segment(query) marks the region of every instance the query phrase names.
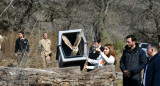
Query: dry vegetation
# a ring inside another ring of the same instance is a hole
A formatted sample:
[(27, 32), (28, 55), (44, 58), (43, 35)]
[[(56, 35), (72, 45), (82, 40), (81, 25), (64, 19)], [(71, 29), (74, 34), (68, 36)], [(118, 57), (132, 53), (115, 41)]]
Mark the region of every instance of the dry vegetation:
[(17, 66), (17, 62), (14, 53), (15, 40), (18, 38), (18, 31), (13, 30), (15, 29), (18, 30), (23, 27), (27, 28), (26, 33), (26, 38), (29, 39), (30, 45), (30, 55), (26, 63), (25, 67), (42, 68), (42, 62), (40, 57), (40, 53), (37, 46), (39, 41), (42, 37), (42, 32), (46, 31), (49, 32), (49, 37), (52, 42), (52, 50), (53, 52), (51, 60), (52, 60), (50, 67), (55, 67), (58, 65), (55, 59), (56, 54), (57, 38), (58, 34), (57, 34), (59, 30), (67, 30), (72, 29), (83, 28), (86, 38), (90, 46), (92, 41), (95, 36), (101, 36), (103, 40), (102, 45), (109, 43), (113, 44), (115, 48), (117, 58), (116, 71), (120, 71), (119, 66), (119, 62), (122, 52), (124, 45), (123, 40), (125, 36), (129, 34), (133, 34), (137, 37), (139, 42), (144, 42), (157, 41), (157, 37), (160, 33), (160, 4), (159, 0), (133, 0), (135, 1), (129, 0), (0, 0), (0, 34), (5, 36), (5, 40), (2, 45), (2, 50), (3, 58), (0, 64), (2, 66)]
[[(7, 31), (9, 32), (4, 31), (0, 31), (0, 35), (1, 34), (6, 37), (5, 38), (4, 42), (2, 44), (2, 50), (3, 58), (1, 62), (0, 63), (1, 66), (14, 66), (18, 67), (20, 65), (17, 65), (17, 59), (14, 55), (15, 43), (15, 41), (18, 37), (18, 31)], [(27, 61), (24, 65), (24, 67), (35, 68), (43, 68), (42, 60), (40, 56), (40, 52), (38, 48), (38, 44), (40, 39), (44, 37), (42, 37), (42, 32), (39, 31), (39, 33), (37, 32), (29, 32), (31, 33), (27, 32), (25, 34), (25, 39), (26, 37), (29, 41), (30, 47), (30, 53), (28, 59), (27, 57)], [(57, 67), (58, 65), (56, 58), (56, 54), (57, 40), (58, 40), (57, 38), (58, 34), (52, 33), (50, 31), (49, 36), (50, 41), (51, 39), (52, 44), (51, 48), (52, 52), (51, 63), (49, 67)], [(116, 51), (117, 57), (116, 64), (117, 62), (116, 67), (116, 71), (120, 71), (119, 66), (119, 61), (121, 56), (121, 52), (123, 52), (119, 49), (117, 48), (123, 47), (123, 43), (122, 45), (117, 45), (119, 44), (114, 43)], [(90, 43), (92, 42), (88, 41), (88, 47), (92, 44)], [(103, 44), (105, 44), (104, 42)]]
[[(15, 42), (15, 41), (18, 37), (18, 31), (5, 32), (1, 31), (1, 34), (6, 37), (5, 38), (4, 42), (2, 44), (2, 50), (3, 58), (0, 64), (2, 66), (18, 66), (16, 60), (18, 59), (14, 56)], [(42, 37), (42, 33), (33, 32), (31, 33), (26, 33), (25, 35), (25, 39), (26, 37), (29, 41), (30, 47), (30, 53), (28, 59), (27, 57), (27, 62), (25, 63), (25, 67), (43, 68), (41, 67), (43, 67), (42, 60), (40, 57), (40, 52), (38, 48), (38, 45), (39, 41)], [(51, 50), (52, 48), (52, 54), (50, 67), (54, 67), (57, 66), (57, 61), (55, 59), (56, 54), (57, 38), (57, 34), (49, 33), (49, 38), (51, 39), (52, 43)]]

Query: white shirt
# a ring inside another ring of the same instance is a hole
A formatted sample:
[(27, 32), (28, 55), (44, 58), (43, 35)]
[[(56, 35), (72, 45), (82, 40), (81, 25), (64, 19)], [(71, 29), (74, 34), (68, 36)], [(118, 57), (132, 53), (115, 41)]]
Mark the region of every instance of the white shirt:
[[(143, 85), (145, 86), (146, 78), (146, 74), (148, 66), (148, 65), (147, 63), (144, 74)], [(151, 59), (150, 57), (149, 60)]]
[(109, 65), (110, 63), (111, 65), (114, 64), (115, 59), (112, 55), (109, 57), (107, 57), (102, 51), (99, 56), (96, 60), (90, 59), (88, 59), (88, 62), (92, 64), (95, 64), (95, 66), (87, 66), (87, 69), (95, 69), (104, 65), (105, 64), (101, 64), (104, 62)]
[(144, 74), (143, 85), (145, 86), (146, 76), (146, 74), (148, 65), (147, 63), (146, 68)]

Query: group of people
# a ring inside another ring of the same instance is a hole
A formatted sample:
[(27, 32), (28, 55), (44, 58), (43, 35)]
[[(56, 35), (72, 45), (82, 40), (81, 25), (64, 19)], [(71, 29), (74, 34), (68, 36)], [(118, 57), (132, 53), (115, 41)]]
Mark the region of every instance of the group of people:
[[(143, 51), (139, 46), (137, 42), (136, 44), (136, 39), (134, 35), (128, 35), (126, 38), (126, 42), (125, 51), (124, 49), (123, 54), (120, 61), (120, 69), (122, 70), (123, 74), (123, 86), (160, 86), (160, 66), (159, 68), (160, 62), (159, 47), (158, 43), (154, 42), (149, 43), (147, 48), (147, 52), (149, 56), (150, 57), (147, 57), (145, 51)], [(142, 77), (141, 72), (144, 68), (143, 80), (141, 79)]]
[(105, 44), (103, 48), (101, 45), (101, 39), (99, 38), (97, 38), (93, 43), (90, 49), (89, 50), (89, 54), (87, 60), (86, 58), (86, 62), (89, 64), (85, 65), (84, 64), (84, 69), (87, 69), (88, 72), (97, 68), (100, 67), (107, 65), (114, 65), (116, 61), (115, 62), (116, 58), (116, 57), (113, 45), (111, 44)]
[[(19, 66), (23, 64), (21, 63), (25, 63), (26, 60), (29, 55), (30, 48), (29, 47), (29, 42), (27, 38), (26, 39), (23, 31), (20, 31), (19, 34), (19, 38), (16, 40), (15, 45), (15, 52), (14, 50), (15, 54), (14, 54), (17, 58), (18, 67)], [(52, 53), (51, 48), (51, 42), (49, 38), (48, 40), (48, 35), (45, 31), (43, 34), (43, 40), (42, 38), (39, 42), (39, 45), (38, 46), (40, 50), (41, 56), (43, 63), (44, 68), (47, 68), (45, 67), (49, 66), (50, 62), (50, 58)], [(0, 34), (0, 43), (2, 43), (3, 39), (3, 38)], [(2, 57), (2, 55), (0, 50), (0, 60)], [(0, 49), (1, 51), (1, 47), (0, 45)]]
[[(136, 39), (134, 35), (128, 35), (126, 38), (126, 45), (121, 58), (120, 61), (120, 68), (123, 73), (123, 86), (160, 86), (160, 66), (159, 68), (160, 63), (159, 46), (157, 43), (153, 42), (148, 44), (147, 51), (149, 57), (147, 57), (145, 51), (141, 49), (136, 41)], [(93, 43), (92, 47), (89, 50), (89, 54), (87, 60), (86, 58), (87, 65), (84, 65), (84, 69), (88, 69), (86, 70), (89, 71), (96, 69), (96, 68), (108, 65), (115, 65), (116, 61), (116, 57), (113, 45), (111, 44), (105, 44), (103, 48), (101, 45), (101, 39), (99, 38), (97, 38)], [(24, 33), (23, 31), (19, 32), (19, 37), (16, 41), (15, 46), (15, 55), (18, 59), (17, 60), (19, 65), (22, 62), (24, 62), (25, 58), (28, 57), (30, 49), (29, 48), (29, 43), (28, 39), (25, 38)], [(52, 53), (51, 48), (51, 42), (48, 38), (48, 34), (46, 32), (44, 33), (43, 34), (43, 39), (40, 40), (38, 45), (41, 52), (41, 57), (43, 61), (43, 66), (46, 67), (50, 62), (50, 58)], [(1, 44), (3, 40), (1, 34), (0, 37), (0, 59), (2, 58), (1, 49)], [(141, 72), (144, 68), (143, 81)]]
[[(156, 42), (152, 42), (148, 44), (147, 51), (149, 57), (147, 57), (145, 51), (141, 49), (136, 41), (137, 40), (134, 35), (128, 35), (126, 38), (126, 45), (121, 58), (120, 61), (120, 68), (123, 73), (123, 86), (160, 86), (160, 66), (159, 68), (160, 63), (159, 46)], [(114, 65), (116, 61), (116, 57), (113, 45), (109, 44), (104, 45), (104, 49), (101, 45), (101, 40), (99, 39), (97, 39), (93, 44), (91, 48), (90, 49), (88, 58), (86, 59), (87, 65), (84, 65), (84, 69), (87, 69), (87, 71), (90, 71), (99, 67), (101, 67), (107, 65)], [(144, 69), (143, 77), (142, 76), (142, 70)], [(143, 80), (141, 79), (143, 78)]]

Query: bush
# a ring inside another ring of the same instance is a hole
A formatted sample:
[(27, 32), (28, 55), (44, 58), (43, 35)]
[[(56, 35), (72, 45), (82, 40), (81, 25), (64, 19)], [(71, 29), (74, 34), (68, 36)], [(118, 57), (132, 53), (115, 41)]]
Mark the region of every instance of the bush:
[(125, 44), (126, 43), (122, 41), (118, 41), (114, 43), (113, 42), (114, 49), (115, 47), (116, 54), (121, 53), (123, 52)]

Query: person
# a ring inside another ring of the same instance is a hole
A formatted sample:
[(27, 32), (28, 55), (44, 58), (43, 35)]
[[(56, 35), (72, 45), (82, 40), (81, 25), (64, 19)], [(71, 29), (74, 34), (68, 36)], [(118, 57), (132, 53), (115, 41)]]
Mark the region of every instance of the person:
[[(101, 38), (97, 37), (97, 38), (93, 43), (90, 49), (89, 53), (88, 58), (95, 60), (99, 57), (100, 53), (94, 49), (99, 48), (103, 53), (104, 49), (101, 45)], [(86, 65), (90, 66), (94, 66), (94, 64), (89, 63)], [(87, 69), (88, 72), (93, 70), (91, 69)]]
[(128, 35), (126, 38), (126, 43), (125, 50), (123, 52), (120, 62), (120, 68), (123, 73), (123, 86), (141, 86), (141, 72), (142, 70), (145, 66), (147, 60), (146, 59), (146, 55), (144, 51), (139, 47), (138, 43), (136, 43), (136, 39), (134, 35)]
[[(103, 53), (104, 49), (101, 45), (101, 40), (102, 39), (98, 38), (93, 42), (93, 44), (90, 49), (91, 51), (89, 53), (89, 57), (87, 58), (93, 59), (97, 59), (100, 54), (93, 49), (99, 48)], [(94, 50), (91, 50), (92, 49)]]
[(159, 82), (160, 78), (160, 66), (159, 68), (160, 62), (160, 56), (158, 50), (159, 52), (159, 47), (157, 43), (152, 42), (151, 44), (150, 42), (147, 48), (147, 52), (150, 57), (149, 58), (147, 62), (147, 64), (144, 71), (144, 75), (143, 79), (144, 77), (143, 82), (143, 86), (160, 86), (160, 80)]
[(19, 32), (19, 37), (16, 41), (15, 46), (15, 56), (19, 58), (17, 60), (18, 62), (18, 66), (22, 61), (23, 60), (29, 55), (29, 43), (28, 39), (24, 38), (24, 32), (22, 31)]
[(3, 40), (4, 42), (4, 36), (3, 38), (1, 34), (0, 36), (0, 63), (2, 60), (2, 54), (1, 47)]
[(95, 50), (100, 53), (100, 55), (96, 60), (88, 58), (87, 59), (88, 62), (92, 64), (94, 64), (94, 66), (89, 66), (85, 65), (84, 70), (85, 68), (88, 69), (95, 69), (99, 67), (101, 67), (105, 65), (113, 65), (115, 62), (116, 55), (115, 54), (114, 47), (110, 44), (106, 44), (104, 47), (104, 52), (103, 52), (98, 48)]
[(41, 53), (41, 57), (43, 61), (43, 65), (46, 69), (46, 66), (49, 66), (51, 53), (52, 53), (51, 48), (51, 42), (48, 38), (48, 34), (46, 32), (44, 33), (43, 34), (43, 40), (42, 38), (39, 42), (39, 46)]

